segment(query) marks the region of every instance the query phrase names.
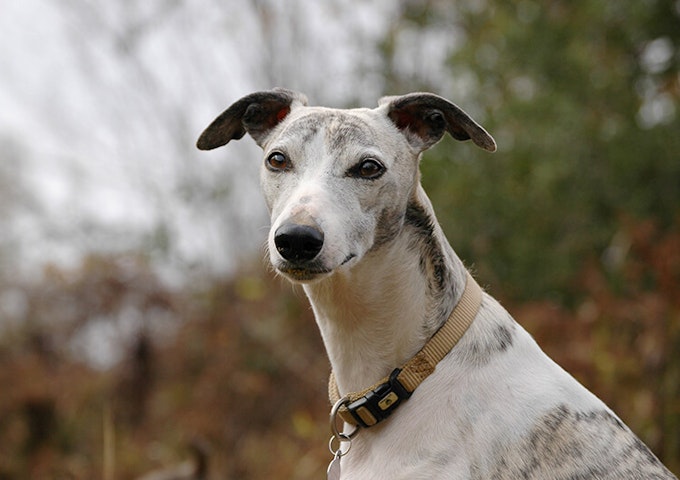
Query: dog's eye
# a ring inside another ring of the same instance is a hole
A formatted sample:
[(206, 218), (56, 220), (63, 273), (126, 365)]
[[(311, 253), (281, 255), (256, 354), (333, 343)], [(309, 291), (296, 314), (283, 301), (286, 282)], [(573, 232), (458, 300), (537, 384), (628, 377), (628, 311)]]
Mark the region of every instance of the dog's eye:
[(381, 163), (374, 159), (370, 158), (363, 160), (358, 164), (354, 167), (349, 172), (351, 176), (358, 177), (366, 179), (375, 179), (381, 176), (385, 172), (385, 167)]
[(274, 171), (281, 171), (289, 169), (291, 166), (289, 159), (283, 154), (279, 152), (274, 152), (267, 157), (266, 164), (267, 168)]

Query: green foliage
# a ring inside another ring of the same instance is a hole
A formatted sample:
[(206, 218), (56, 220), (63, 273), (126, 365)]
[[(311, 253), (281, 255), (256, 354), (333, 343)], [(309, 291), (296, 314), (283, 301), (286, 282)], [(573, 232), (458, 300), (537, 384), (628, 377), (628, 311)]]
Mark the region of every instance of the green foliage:
[[(454, 99), (481, 119), (498, 141), (499, 150), (493, 157), (449, 141), (425, 155), (422, 176), (445, 229), (462, 256), (493, 284), (513, 286), (505, 293), (518, 298), (536, 298), (548, 295), (573, 301), (572, 279), (590, 257), (603, 255), (618, 232), (622, 217), (654, 218), (665, 228), (673, 224), (680, 212), (680, 114), (680, 78), (679, 74), (680, 16), (672, 2), (637, 2), (555, 1), (547, 5), (526, 1), (496, 4), (480, 10), (468, 8), (476, 2), (464, 2), (458, 13), (457, 27), (466, 39), (447, 64), (451, 77), (472, 78), (471, 97)], [(441, 2), (424, 8), (450, 9)], [(423, 13), (410, 15), (423, 19)]]

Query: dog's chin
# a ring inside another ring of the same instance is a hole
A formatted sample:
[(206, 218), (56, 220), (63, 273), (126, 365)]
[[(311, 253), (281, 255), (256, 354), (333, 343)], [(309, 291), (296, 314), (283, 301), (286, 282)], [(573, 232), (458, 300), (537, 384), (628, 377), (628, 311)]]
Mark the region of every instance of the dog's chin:
[(311, 284), (319, 281), (331, 275), (333, 272), (320, 272), (307, 270), (303, 268), (296, 268), (278, 269), (275, 270), (293, 284)]
[(349, 266), (356, 257), (354, 254), (350, 254), (341, 262), (335, 267), (328, 267), (315, 261), (305, 265), (298, 265), (289, 263), (284, 261), (274, 265), (277, 272), (291, 282), (299, 284), (311, 284), (319, 281), (332, 275), (336, 272), (349, 267)]

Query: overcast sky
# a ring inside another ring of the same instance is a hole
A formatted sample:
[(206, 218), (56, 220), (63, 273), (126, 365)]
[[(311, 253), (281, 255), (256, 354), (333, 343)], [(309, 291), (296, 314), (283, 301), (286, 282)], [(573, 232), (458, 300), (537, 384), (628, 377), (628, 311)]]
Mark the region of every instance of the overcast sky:
[(287, 2), (268, 1), (166, 0), (93, 2), (82, 0), (26, 0), (4, 3), (0, 23), (0, 209), (2, 228), (0, 242), (2, 272), (33, 273), (45, 262), (75, 266), (85, 252), (147, 249), (162, 268), (180, 272), (193, 268), (206, 269), (221, 275), (232, 270), (235, 258), (256, 254), (265, 239), (268, 221), (257, 187), (259, 151), (249, 138), (208, 154), (193, 148), (197, 135), (217, 114), (244, 94), (278, 85), (304, 91), (312, 103), (336, 106), (359, 102), (372, 107), (384, 92), (380, 77), (381, 59), (373, 45), (384, 35), (395, 12), (394, 2), (360, 1), (356, 2), (299, 0)]

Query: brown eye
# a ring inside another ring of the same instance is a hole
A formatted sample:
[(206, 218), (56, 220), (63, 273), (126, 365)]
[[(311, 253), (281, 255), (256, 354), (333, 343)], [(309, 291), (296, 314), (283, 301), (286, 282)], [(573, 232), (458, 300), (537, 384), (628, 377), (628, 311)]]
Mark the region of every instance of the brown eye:
[(279, 152), (274, 152), (267, 157), (266, 164), (267, 168), (274, 171), (281, 171), (289, 169), (291, 166), (290, 162), (287, 157), (283, 154)]
[(356, 177), (367, 179), (376, 179), (380, 177), (385, 171), (385, 167), (381, 163), (374, 159), (371, 158), (363, 160), (349, 171), (350, 175)]

